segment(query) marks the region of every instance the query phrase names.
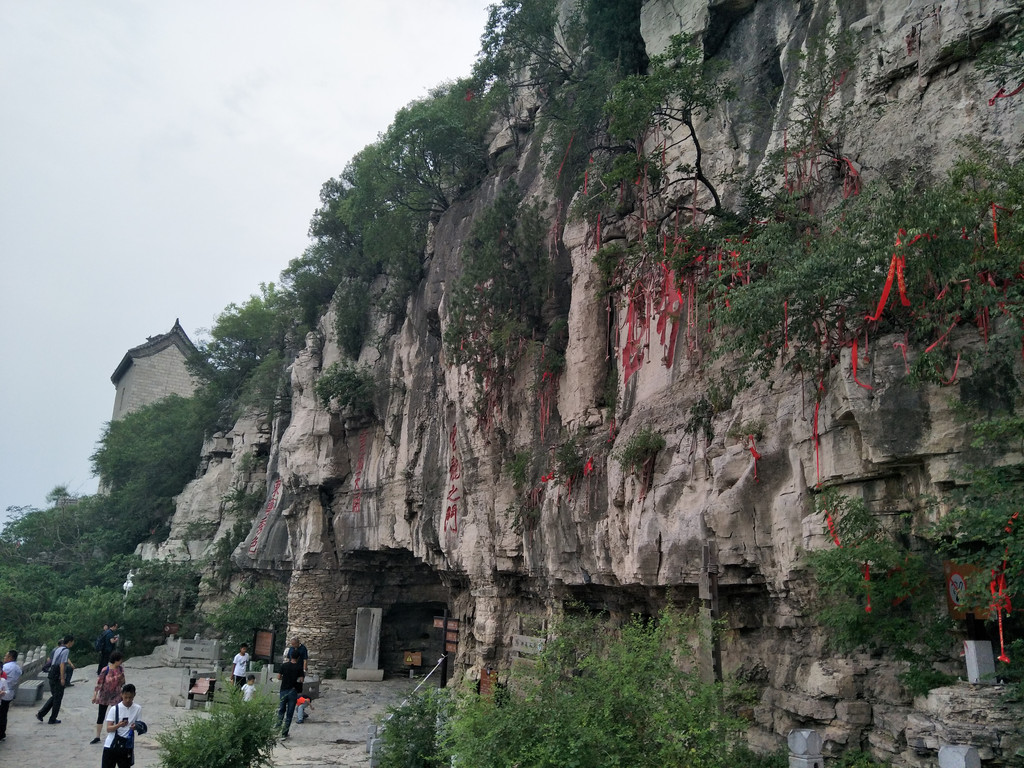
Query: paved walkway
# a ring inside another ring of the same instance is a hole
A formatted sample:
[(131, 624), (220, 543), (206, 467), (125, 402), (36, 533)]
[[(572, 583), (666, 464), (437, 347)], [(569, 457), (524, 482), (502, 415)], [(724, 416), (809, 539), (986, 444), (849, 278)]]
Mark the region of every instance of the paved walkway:
[[(370, 765), (365, 746), (368, 726), (391, 704), (399, 702), (418, 682), (405, 678), (376, 683), (323, 680), (309, 720), (300, 725), (293, 722), (288, 739), (275, 748), (273, 765), (277, 768), (321, 766), (364, 767)], [(32, 706), (10, 706), (6, 741), (0, 743), (0, 767), (5, 768), (76, 768), (100, 765), (103, 744), (89, 745), (95, 734), (96, 705), (91, 704), (95, 666), (77, 669), (72, 685), (65, 693), (58, 725), (40, 724), (34, 716), (43, 703)], [(162, 666), (153, 656), (128, 659), (124, 666), (127, 681), (137, 686), (136, 702), (142, 706), (141, 718), (149, 725), (149, 734), (137, 738), (135, 768), (157, 767), (161, 764), (155, 735), (192, 716), (201, 716), (201, 710), (188, 711), (171, 703), (179, 696), (185, 669)], [(47, 687), (43, 702), (50, 695)]]

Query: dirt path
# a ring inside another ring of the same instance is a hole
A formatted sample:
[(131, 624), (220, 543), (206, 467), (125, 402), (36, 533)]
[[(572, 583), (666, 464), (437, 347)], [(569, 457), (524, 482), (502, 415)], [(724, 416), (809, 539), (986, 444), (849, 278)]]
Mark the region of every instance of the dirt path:
[[(309, 720), (300, 725), (293, 722), (288, 740), (276, 747), (273, 765), (277, 768), (336, 766), (350, 768), (369, 766), (369, 759), (365, 747), (368, 728), (389, 705), (400, 701), (418, 682), (413, 680), (395, 679), (377, 683), (323, 680)], [(100, 765), (102, 744), (89, 745), (94, 736), (97, 707), (91, 703), (95, 669), (78, 668), (72, 685), (65, 693), (58, 725), (40, 724), (34, 716), (42, 703), (32, 706), (11, 706), (6, 740), (0, 743), (0, 765), (4, 768), (76, 768)], [(138, 657), (125, 662), (126, 680), (137, 686), (137, 701), (142, 707), (141, 718), (149, 725), (150, 733), (137, 739), (135, 768), (157, 767), (160, 761), (155, 734), (166, 730), (185, 718), (202, 715), (200, 710), (187, 711), (170, 703), (179, 695), (186, 670), (163, 666), (152, 657)]]

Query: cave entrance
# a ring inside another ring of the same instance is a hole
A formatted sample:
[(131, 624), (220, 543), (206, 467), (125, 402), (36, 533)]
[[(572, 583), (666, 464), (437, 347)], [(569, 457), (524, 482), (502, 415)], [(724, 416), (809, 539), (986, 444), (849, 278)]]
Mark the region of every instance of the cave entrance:
[(380, 640), (380, 663), (386, 674), (406, 674), (409, 667), (405, 662), (405, 654), (411, 652), (420, 654), (422, 663), (416, 670), (416, 674), (429, 672), (440, 658), (442, 641), (441, 631), (433, 628), (433, 618), (443, 615), (446, 609), (445, 602), (430, 601), (413, 603), (397, 602), (384, 610)]
[(443, 616), (448, 605), (449, 591), (435, 570), (407, 550), (401, 549), (347, 552), (339, 591), (344, 595), (342, 613), (352, 617), (339, 638), (340, 648), (345, 654), (340, 663), (350, 665), (355, 613), (359, 607), (374, 607), (382, 609), (379, 642), (378, 665), (386, 675), (407, 675), (409, 667), (404, 656), (407, 652), (420, 653), (422, 662), (419, 672), (429, 672), (440, 657), (442, 644), (441, 631), (433, 629), (434, 617)]

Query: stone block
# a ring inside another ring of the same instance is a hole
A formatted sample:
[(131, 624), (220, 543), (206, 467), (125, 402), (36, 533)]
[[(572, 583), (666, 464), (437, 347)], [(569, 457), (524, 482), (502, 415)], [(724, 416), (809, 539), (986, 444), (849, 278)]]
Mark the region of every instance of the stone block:
[(974, 684), (996, 684), (993, 648), (991, 641), (966, 640), (964, 644), (968, 681)]
[(312, 674), (307, 674), (304, 680), (303, 687), (303, 695), (312, 700), (319, 698), (320, 694), (320, 679), (318, 675)]
[(13, 706), (30, 706), (35, 704), (43, 698), (44, 691), (47, 687), (47, 682), (44, 680), (27, 680), (21, 679), (13, 701)]
[(836, 715), (839, 720), (847, 724), (854, 725), (869, 725), (872, 721), (872, 707), (869, 702), (860, 700), (852, 701), (841, 701), (836, 704)]
[(939, 748), (938, 756), (939, 768), (980, 768), (981, 764), (980, 756), (978, 751), (974, 746), (950, 745), (945, 745)]
[(783, 692), (778, 698), (778, 705), (782, 708), (804, 720), (810, 720), (824, 722), (831, 721), (836, 715), (835, 706), (831, 701), (791, 692)]
[(382, 669), (363, 669), (349, 668), (346, 672), (346, 680), (353, 681), (366, 681), (379, 682), (383, 680), (384, 672)]
[(815, 697), (851, 698), (856, 695), (857, 689), (852, 664), (836, 660), (826, 662), (815, 662), (807, 670), (805, 678), (801, 686), (806, 693)]
[(821, 755), (813, 756), (799, 756), (789, 755), (789, 768), (824, 768), (824, 759)]

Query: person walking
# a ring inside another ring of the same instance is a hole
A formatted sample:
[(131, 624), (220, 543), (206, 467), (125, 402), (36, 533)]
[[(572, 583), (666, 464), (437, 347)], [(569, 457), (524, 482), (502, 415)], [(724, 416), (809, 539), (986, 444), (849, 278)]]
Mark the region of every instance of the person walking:
[(288, 657), (282, 666), (278, 678), (281, 682), (280, 695), (280, 701), (277, 719), (279, 728), (283, 725), (281, 733), (281, 738), (287, 738), (299, 694), (302, 692), (305, 674), (297, 654)]
[(233, 659), (233, 674), (235, 685), (240, 688), (245, 684), (246, 677), (250, 657), (247, 644), (240, 644), (240, 649)]
[(41, 709), (36, 713), (36, 719), (42, 722), (45, 716), (49, 713), (48, 724), (60, 724), (58, 717), (65, 689), (70, 681), (72, 666), (69, 659), (69, 653), (74, 644), (75, 640), (73, 635), (69, 634), (63, 637), (51, 658), (51, 667), (47, 677), (51, 693), (50, 697)]
[(3, 687), (3, 692), (0, 696), (0, 743), (6, 739), (7, 731), (8, 712), (11, 702), (15, 699), (20, 678), (22, 674), (22, 668), (17, 664), (18, 650), (11, 649), (6, 654), (3, 661), (2, 672), (5, 679)]
[(101, 730), (107, 713), (110, 707), (121, 702), (121, 692), (126, 680), (123, 669), (123, 655), (121, 651), (116, 650), (109, 656), (109, 663), (100, 671), (91, 701), (98, 706), (96, 725), (96, 734), (89, 744), (98, 744), (101, 740)]
[(136, 733), (144, 733), (143, 723), (138, 719), (142, 708), (134, 702), (136, 689), (133, 684), (127, 683), (122, 686), (120, 694), (122, 700), (109, 708), (104, 719), (107, 733), (102, 756), (101, 768), (130, 768), (134, 762), (134, 741)]

